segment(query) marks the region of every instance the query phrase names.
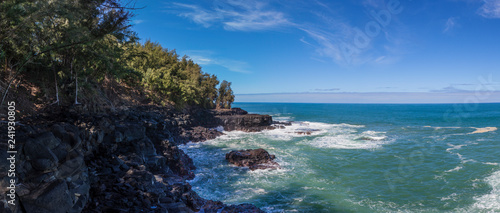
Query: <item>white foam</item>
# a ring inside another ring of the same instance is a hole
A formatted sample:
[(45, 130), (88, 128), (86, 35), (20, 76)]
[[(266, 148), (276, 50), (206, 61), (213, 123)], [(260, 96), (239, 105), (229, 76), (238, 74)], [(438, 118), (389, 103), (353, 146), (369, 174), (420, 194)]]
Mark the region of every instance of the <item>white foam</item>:
[(366, 140), (362, 141), (356, 140), (356, 135), (346, 134), (342, 134), (340, 135), (326, 136), (313, 139), (312, 141), (309, 141), (309, 144), (315, 147), (320, 148), (324, 148), (345, 149), (376, 149), (380, 147), (387, 142), (376, 140)]
[(310, 187), (304, 186), (306, 187), (302, 187), (302, 189), (307, 190), (316, 190), (320, 191), (327, 190), (325, 188), (321, 187)]
[(288, 121), (292, 120), (292, 117), (288, 116), (274, 116), (271, 118), (275, 121)]
[(455, 145), (448, 143), (447, 145), (451, 147), (449, 148), (447, 148), (446, 151), (451, 154), (453, 155), (457, 155), (460, 160), (460, 163), (463, 164), (470, 162), (477, 162), (476, 160), (472, 159), (468, 159), (466, 158), (461, 154), (457, 152), (453, 152), (452, 150), (458, 150), (464, 147), (468, 146), (468, 144)]
[(333, 124), (320, 123), (316, 122), (292, 122), (293, 125), (287, 126), (283, 129), (277, 129), (265, 131), (262, 133), (268, 138), (274, 140), (280, 140), (287, 141), (297, 137), (315, 136), (327, 133), (334, 130), (337, 125)]
[(460, 149), (465, 146), (467, 146), (467, 144), (455, 145), (448, 143), (447, 145), (451, 147), (445, 150), (448, 152), (451, 152), (452, 150), (456, 150)]
[(442, 197), (441, 200), (441, 201), (445, 201), (449, 200), (456, 201), (459, 195), (457, 193), (454, 193), (450, 194), (450, 195), (446, 197)]
[(462, 169), (464, 167), (459, 166), (455, 167), (454, 169), (452, 169), (445, 171), (446, 173), (458, 171)]
[(484, 210), (491, 212), (495, 211), (496, 212), (500, 211), (500, 171), (496, 171), (498, 172), (495, 172), (490, 176), (485, 179), (485, 183), (486, 181), (492, 188), (492, 189), (489, 194), (488, 194), (481, 196), (475, 197), (476, 203), (475, 202), (471, 208), (485, 211)]
[(426, 126), (422, 126), (425, 128), (432, 128), (436, 130), (443, 129), (458, 129), (463, 127), (438, 127)]
[(486, 127), (482, 128), (470, 127), (475, 129), (477, 129), (473, 132), (467, 134), (477, 134), (481, 133), (492, 132), (497, 130), (497, 127)]
[(218, 126), (214, 129), (220, 132), (224, 132), (224, 127), (222, 126)]
[(360, 134), (359, 140), (364, 140), (377, 141), (384, 140), (388, 137), (384, 135), (386, 132), (367, 131), (366, 131)]
[[(359, 133), (359, 128), (363, 128), (363, 125), (354, 125), (342, 123), (343, 124), (330, 124), (315, 122), (295, 122), (290, 126), (288, 126), (284, 129), (277, 129), (265, 132), (268, 137), (272, 139), (289, 140), (296, 137), (318, 136), (312, 139), (303, 141), (301, 142), (318, 148), (352, 149), (373, 149), (380, 148), (383, 144), (387, 143), (386, 138), (387, 140), (386, 132), (366, 131)], [(305, 132), (308, 134), (296, 134), (299, 133), (303, 133)]]

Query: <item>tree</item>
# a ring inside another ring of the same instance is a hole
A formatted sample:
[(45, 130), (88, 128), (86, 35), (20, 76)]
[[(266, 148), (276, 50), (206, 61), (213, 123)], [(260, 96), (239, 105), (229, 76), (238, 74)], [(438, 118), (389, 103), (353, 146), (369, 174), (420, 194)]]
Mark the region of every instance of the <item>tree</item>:
[[(55, 64), (58, 69), (65, 72), (72, 71), (73, 60), (78, 60), (75, 53), (89, 45), (102, 39), (109, 34), (121, 39), (126, 39), (130, 34), (128, 21), (133, 16), (127, 9), (119, 4), (120, 0), (64, 0), (48, 1), (14, 0), (0, 1), (0, 63), (13, 74), (9, 79), (2, 98), (3, 102), (12, 83), (22, 71), (52, 72), (50, 64)], [(78, 78), (75, 69), (75, 82)]]
[(223, 80), (220, 85), (219, 88), (219, 93), (217, 97), (217, 108), (223, 108), (230, 109), (231, 107), (231, 105), (234, 101), (234, 97), (235, 97), (231, 88), (231, 82), (227, 82), (226, 80)]

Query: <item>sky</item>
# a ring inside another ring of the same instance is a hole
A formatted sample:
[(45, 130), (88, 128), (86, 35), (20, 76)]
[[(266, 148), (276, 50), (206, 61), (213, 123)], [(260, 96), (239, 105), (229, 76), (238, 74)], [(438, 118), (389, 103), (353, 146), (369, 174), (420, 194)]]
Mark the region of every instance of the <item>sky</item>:
[(360, 0), (356, 1), (338, 0), (272, 0), (262, 1), (218, 0), (168, 1), (151, 0), (137, 2), (136, 7), (145, 8), (134, 11), (133, 30), (137, 32), (142, 41), (150, 40), (159, 42), (164, 48), (175, 49), (179, 55), (187, 55), (195, 62), (201, 65), (204, 72), (217, 75), (219, 79), (232, 82), (231, 86), (236, 96), (236, 102), (300, 102), (323, 103), (457, 103), (500, 102), (500, 0)]

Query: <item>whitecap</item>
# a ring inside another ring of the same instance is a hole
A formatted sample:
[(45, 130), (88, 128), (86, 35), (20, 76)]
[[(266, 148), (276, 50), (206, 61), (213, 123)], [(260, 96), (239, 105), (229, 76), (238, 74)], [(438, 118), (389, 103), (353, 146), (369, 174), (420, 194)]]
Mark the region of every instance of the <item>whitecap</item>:
[(426, 126), (422, 126), (425, 128), (432, 128), (436, 130), (443, 129), (458, 129), (463, 127), (438, 127)]
[(297, 137), (315, 136), (323, 134), (334, 131), (336, 125), (316, 122), (292, 122), (293, 125), (287, 126), (283, 129), (278, 128), (273, 130), (266, 130), (261, 133), (271, 140), (280, 140), (287, 141)]
[(447, 152), (451, 152), (451, 150), (456, 150), (460, 149), (465, 146), (467, 146), (467, 144), (455, 145), (448, 143), (447, 145), (451, 147), (446, 149)]
[(384, 135), (386, 132), (367, 131), (366, 131), (360, 134), (360, 138), (359, 136), (356, 140), (360, 140), (375, 141), (385, 140), (388, 137)]
[(500, 211), (500, 171), (496, 171), (498, 172), (494, 172), (490, 177), (485, 178), (485, 183), (486, 182), (490, 185), (492, 189), (489, 194), (487, 194), (480, 196), (475, 197), (476, 203), (474, 203), (472, 207), (474, 210), (478, 209), (476, 210), (496, 211)]
[(455, 167), (454, 169), (452, 169), (445, 171), (446, 173), (458, 171), (462, 169), (464, 167), (459, 166)]
[(347, 149), (376, 149), (381, 147), (386, 142), (374, 140), (372, 141), (368, 140), (364, 141), (355, 140), (352, 135), (342, 134), (344, 135), (340, 135), (326, 136), (316, 138), (308, 142), (311, 145), (318, 148), (324, 148)]
[(454, 193), (450, 194), (450, 195), (446, 197), (442, 197), (441, 200), (441, 201), (445, 201), (449, 200), (456, 201), (459, 195), (457, 193)]

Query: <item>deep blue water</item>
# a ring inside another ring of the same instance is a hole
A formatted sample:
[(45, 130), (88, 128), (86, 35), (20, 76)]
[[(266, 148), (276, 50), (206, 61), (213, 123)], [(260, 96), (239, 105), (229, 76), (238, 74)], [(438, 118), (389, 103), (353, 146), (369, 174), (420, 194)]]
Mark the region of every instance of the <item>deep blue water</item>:
[[(475, 105), (447, 104), (412, 105), (408, 104), (327, 104), (237, 103), (232, 107), (240, 107), (252, 113), (272, 115), (274, 120), (293, 121), (293, 125), (286, 128), (257, 133), (229, 132), (217, 139), (197, 144), (191, 143), (182, 147), (193, 159), (197, 168), (196, 177), (191, 183), (194, 189), (203, 197), (231, 204), (236, 204), (245, 202), (254, 204), (269, 212), (486, 212), (500, 212), (500, 134), (500, 104), (479, 104)], [(253, 171), (228, 165), (223, 156), (232, 149), (263, 148), (276, 155), (282, 169)], [(298, 135), (302, 131), (312, 131), (312, 135)]]

